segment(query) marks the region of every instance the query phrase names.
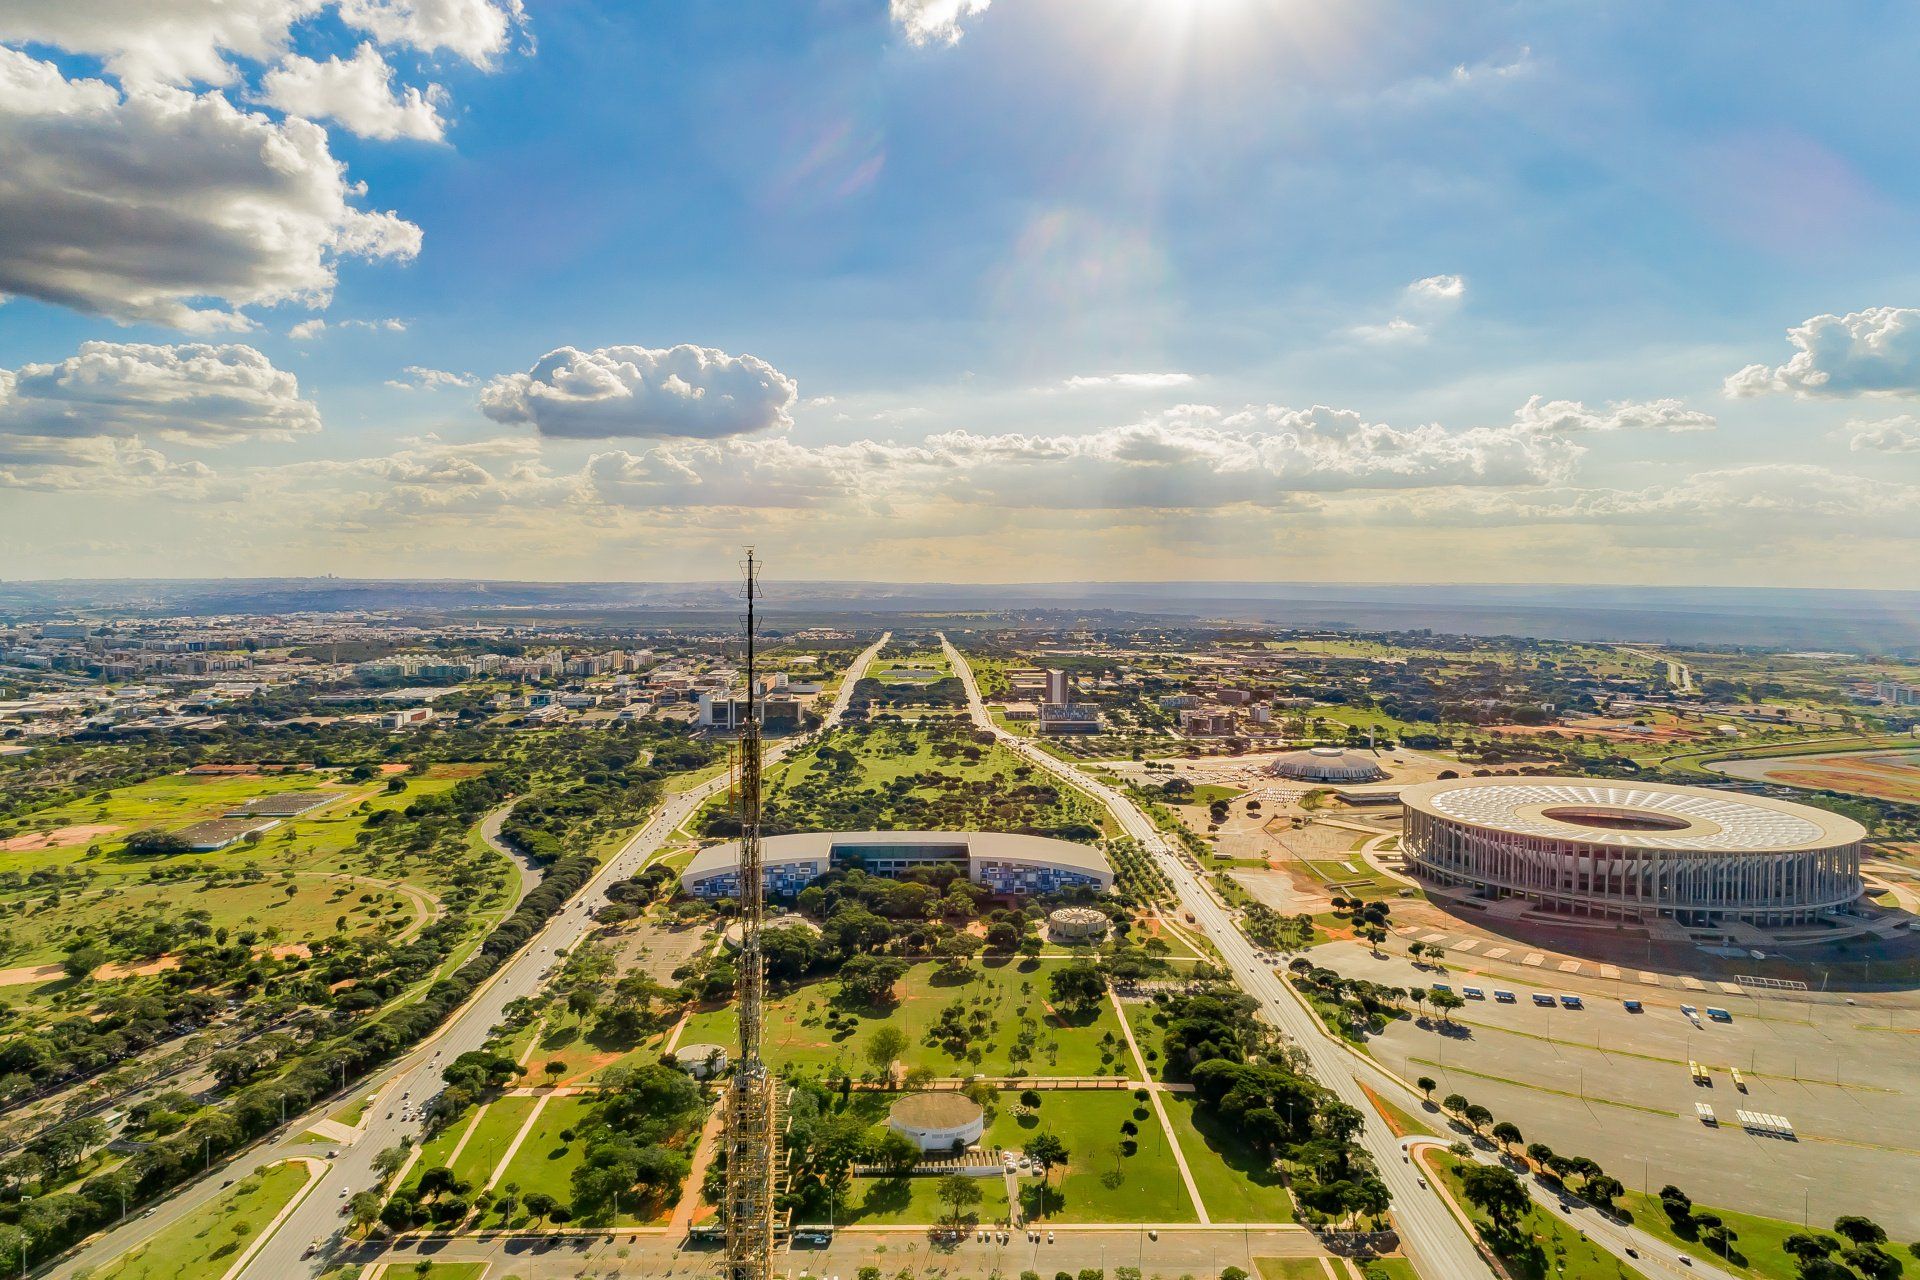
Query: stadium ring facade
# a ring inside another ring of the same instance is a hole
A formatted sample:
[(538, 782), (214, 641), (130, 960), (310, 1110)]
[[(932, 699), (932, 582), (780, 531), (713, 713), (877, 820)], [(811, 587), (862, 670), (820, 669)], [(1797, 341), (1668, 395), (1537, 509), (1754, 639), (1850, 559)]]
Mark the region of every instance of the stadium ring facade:
[(1400, 796), (1406, 814), (1403, 847), (1409, 869), (1440, 884), (1473, 888), (1489, 898), (1522, 897), (1557, 913), (1625, 921), (1668, 918), (1685, 927), (1710, 927), (1736, 921), (1766, 929), (1809, 925), (1850, 907), (1864, 892), (1859, 868), (1864, 827), (1844, 816), (1782, 800), (1674, 785), (1561, 777), (1459, 779), (1405, 787)]

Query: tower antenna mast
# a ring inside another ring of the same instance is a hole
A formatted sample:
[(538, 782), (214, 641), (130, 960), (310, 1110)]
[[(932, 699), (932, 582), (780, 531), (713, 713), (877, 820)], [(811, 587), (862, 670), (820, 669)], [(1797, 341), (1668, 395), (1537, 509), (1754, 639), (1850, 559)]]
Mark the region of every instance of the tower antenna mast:
[(727, 1280), (771, 1280), (773, 1244), (774, 1114), (772, 1082), (762, 1058), (764, 1007), (764, 886), (760, 829), (762, 749), (758, 709), (755, 621), (759, 566), (750, 547), (745, 559), (746, 714), (738, 723), (740, 852), (739, 865), (739, 913), (742, 937), (737, 970), (739, 1054), (729, 1085), (726, 1124), (727, 1154), (725, 1223), (727, 1251)]

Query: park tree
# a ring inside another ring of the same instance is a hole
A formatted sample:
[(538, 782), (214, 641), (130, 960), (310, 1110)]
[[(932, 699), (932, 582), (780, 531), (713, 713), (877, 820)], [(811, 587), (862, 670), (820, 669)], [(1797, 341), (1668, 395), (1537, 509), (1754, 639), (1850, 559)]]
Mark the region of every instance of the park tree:
[(949, 1208), (951, 1220), (955, 1225), (959, 1224), (966, 1210), (981, 1203), (984, 1197), (976, 1179), (959, 1173), (949, 1173), (941, 1177), (936, 1184), (936, 1197)]
[(1523, 1137), (1521, 1130), (1510, 1121), (1502, 1121), (1493, 1127), (1491, 1137), (1502, 1149), (1511, 1150), (1522, 1145)]
[(1099, 1000), (1105, 993), (1105, 980), (1092, 964), (1081, 961), (1059, 966), (1049, 975), (1049, 990), (1055, 1004), (1071, 1008), (1087, 1008)]
[(1431, 1077), (1422, 1076), (1415, 1082), (1425, 1098), (1430, 1102), (1432, 1093), (1439, 1083)]
[(874, 1162), (894, 1176), (907, 1176), (918, 1163), (921, 1153), (915, 1141), (898, 1132), (890, 1129), (875, 1142), (873, 1153)]
[(1043, 1183), (1047, 1180), (1053, 1167), (1066, 1164), (1070, 1158), (1070, 1151), (1059, 1138), (1049, 1131), (1043, 1130), (1035, 1135), (1026, 1145), (1025, 1153), (1041, 1170)]
[(863, 1052), (871, 1073), (876, 1078), (887, 1076), (894, 1064), (909, 1047), (906, 1036), (898, 1027), (888, 1024), (878, 1028), (867, 1042)]
[(1529, 1194), (1525, 1185), (1512, 1171), (1500, 1166), (1473, 1164), (1465, 1167), (1461, 1175), (1463, 1191), (1469, 1201), (1486, 1213), (1496, 1233), (1503, 1235), (1509, 1234), (1529, 1208)]

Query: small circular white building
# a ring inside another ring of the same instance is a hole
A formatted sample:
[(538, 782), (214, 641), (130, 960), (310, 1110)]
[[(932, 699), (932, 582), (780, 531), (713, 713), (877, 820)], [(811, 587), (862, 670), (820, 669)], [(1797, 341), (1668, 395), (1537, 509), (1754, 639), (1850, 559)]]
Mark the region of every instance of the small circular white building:
[(1370, 754), (1336, 747), (1324, 746), (1288, 753), (1278, 758), (1270, 768), (1275, 775), (1296, 780), (1327, 783), (1353, 783), (1377, 781), (1386, 778), (1387, 774)]
[(729, 1064), (728, 1050), (722, 1045), (698, 1043), (679, 1046), (675, 1051), (674, 1056), (677, 1066), (695, 1079), (712, 1079), (724, 1074)]
[(1064, 907), (1052, 911), (1048, 917), (1048, 932), (1053, 939), (1064, 942), (1078, 942), (1097, 941), (1105, 937), (1110, 926), (1109, 918), (1105, 913), (1090, 907)]
[(1860, 864), (1864, 828), (1850, 819), (1818, 808), (1765, 797), (1666, 784), (1559, 777), (1457, 779), (1411, 786), (1400, 792), (1406, 823), (1403, 844), (1409, 869), (1443, 884), (1471, 887), (1489, 898), (1524, 897), (1562, 914), (1626, 921), (1668, 918), (1685, 927), (1713, 927), (1736, 921), (1763, 928), (1810, 925), (1847, 907), (1863, 893)]
[(984, 1112), (980, 1106), (958, 1092), (912, 1093), (899, 1099), (890, 1110), (889, 1127), (913, 1141), (922, 1152), (946, 1152), (969, 1146), (979, 1141), (984, 1131)]

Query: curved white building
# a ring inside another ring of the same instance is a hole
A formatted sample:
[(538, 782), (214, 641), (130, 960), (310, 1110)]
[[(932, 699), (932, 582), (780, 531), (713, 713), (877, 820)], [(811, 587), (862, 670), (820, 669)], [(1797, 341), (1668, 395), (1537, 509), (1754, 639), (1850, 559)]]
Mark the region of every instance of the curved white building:
[(914, 1141), (922, 1152), (947, 1152), (973, 1145), (980, 1140), (984, 1131), (984, 1111), (979, 1105), (957, 1092), (910, 1093), (893, 1104), (889, 1117), (889, 1127)]
[(1387, 774), (1370, 754), (1336, 747), (1322, 746), (1287, 753), (1274, 761), (1270, 769), (1275, 775), (1297, 780), (1332, 783), (1350, 783), (1376, 781), (1386, 778)]
[(1861, 896), (1860, 855), (1865, 829), (1848, 817), (1776, 799), (1666, 784), (1549, 777), (1458, 779), (1410, 786), (1400, 792), (1406, 820), (1403, 847), (1409, 869), (1443, 884), (1471, 887), (1492, 898), (1523, 896), (1557, 912), (1604, 919), (1637, 920), (1665, 917), (1690, 928), (1736, 921), (1767, 928), (1806, 925), (1846, 907)]
[[(856, 866), (877, 875), (896, 875), (912, 867), (947, 862), (965, 865), (969, 879), (995, 893), (1013, 895), (1041, 894), (1083, 888), (1105, 893), (1112, 887), (1113, 873), (1107, 859), (1095, 848), (1074, 842), (1021, 834), (986, 832), (870, 831), (800, 833), (767, 837), (762, 840), (763, 879), (767, 894), (789, 898), (829, 871)], [(680, 878), (686, 893), (701, 897), (729, 897), (738, 895), (738, 841), (709, 846), (696, 854)]]

